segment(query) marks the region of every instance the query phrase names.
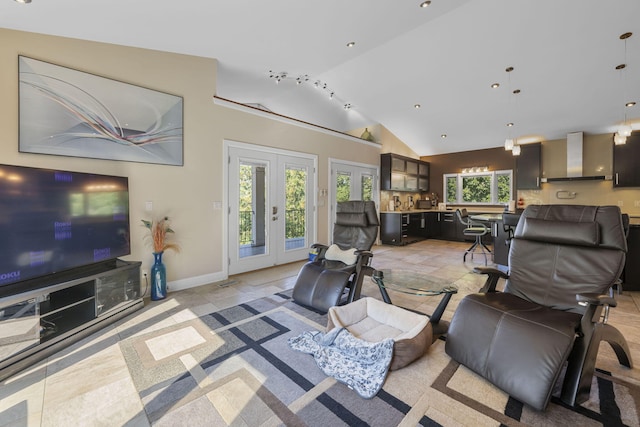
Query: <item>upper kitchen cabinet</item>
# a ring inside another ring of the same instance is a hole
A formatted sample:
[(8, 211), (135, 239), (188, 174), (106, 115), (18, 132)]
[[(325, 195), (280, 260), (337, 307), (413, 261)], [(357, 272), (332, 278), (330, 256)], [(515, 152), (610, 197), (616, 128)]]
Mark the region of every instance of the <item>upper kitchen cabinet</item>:
[(640, 187), (640, 168), (637, 167), (637, 161), (640, 157), (640, 132), (636, 131), (631, 134), (627, 139), (624, 145), (613, 145), (613, 183), (614, 187)]
[(429, 191), (429, 163), (395, 154), (387, 153), (381, 155), (381, 190), (409, 191), (414, 192), (418, 191), (423, 192)]
[(516, 188), (520, 190), (529, 189), (539, 189), (541, 180), (541, 143), (534, 143), (532, 144), (525, 144), (521, 145), (521, 154), (516, 157)]

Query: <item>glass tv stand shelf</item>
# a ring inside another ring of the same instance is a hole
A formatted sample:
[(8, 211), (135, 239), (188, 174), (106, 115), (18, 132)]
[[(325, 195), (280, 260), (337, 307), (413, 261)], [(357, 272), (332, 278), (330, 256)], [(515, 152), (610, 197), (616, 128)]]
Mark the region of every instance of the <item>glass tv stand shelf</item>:
[(0, 381), (65, 347), (110, 324), (134, 311), (143, 307), (140, 282), (140, 262), (129, 262), (118, 260), (109, 263), (66, 273), (45, 283), (41, 283), (33, 289), (0, 297)]

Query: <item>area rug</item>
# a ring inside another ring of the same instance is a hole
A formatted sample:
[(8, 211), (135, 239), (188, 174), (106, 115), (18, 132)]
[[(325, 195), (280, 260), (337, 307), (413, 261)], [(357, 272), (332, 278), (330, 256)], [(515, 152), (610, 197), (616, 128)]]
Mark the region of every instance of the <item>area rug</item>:
[(311, 355), (292, 350), (287, 344), (288, 339), (309, 330), (324, 330), (327, 316), (292, 302), (289, 294), (283, 293), (260, 299), (186, 321), (157, 331), (128, 338), (120, 343), (124, 355), (148, 417), (156, 426), (168, 425), (329, 426), (394, 426), (398, 425), (417, 426), (547, 426), (560, 425), (583, 426), (639, 426), (640, 386), (631, 381), (600, 370), (594, 377), (590, 401), (576, 408), (566, 407), (555, 396), (545, 412), (538, 412), (513, 399), (470, 371), (450, 359), (444, 352), (444, 341), (438, 339), (424, 356), (405, 368), (389, 373), (382, 389), (371, 399), (364, 399), (345, 385), (323, 374)]

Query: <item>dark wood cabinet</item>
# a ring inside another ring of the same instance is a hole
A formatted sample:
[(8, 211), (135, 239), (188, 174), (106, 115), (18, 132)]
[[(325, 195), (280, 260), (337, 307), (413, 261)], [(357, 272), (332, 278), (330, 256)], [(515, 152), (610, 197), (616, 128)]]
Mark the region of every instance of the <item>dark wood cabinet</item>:
[(380, 239), (383, 244), (400, 245), (405, 245), (426, 239), (426, 227), (427, 223), (426, 216), (422, 213), (388, 213), (382, 212), (380, 215)]
[(429, 191), (429, 163), (407, 157), (389, 153), (381, 154), (381, 190), (387, 190), (421, 192), (425, 192)]
[(442, 233), (441, 228), (440, 220), (440, 216), (441, 216), (439, 212), (429, 212), (424, 214), (426, 218), (426, 238), (440, 238)]
[(640, 187), (640, 168), (637, 167), (637, 160), (640, 159), (640, 132), (633, 132), (631, 136), (627, 138), (626, 144), (620, 145), (613, 145), (613, 169), (614, 173), (613, 182), (613, 187)]
[(541, 181), (541, 143), (534, 143), (521, 145), (521, 154), (516, 157), (516, 173), (515, 171), (516, 188), (521, 190), (528, 189), (539, 189)]
[(640, 226), (630, 226), (627, 242), (628, 246), (628, 251), (626, 255), (626, 262), (623, 274), (623, 291), (640, 291), (640, 265), (637, 261), (640, 257)]
[(463, 240), (461, 237), (461, 233), (458, 232), (458, 226), (455, 211), (448, 212), (442, 212), (440, 216), (440, 220), (441, 236), (444, 240), (449, 240), (456, 241)]

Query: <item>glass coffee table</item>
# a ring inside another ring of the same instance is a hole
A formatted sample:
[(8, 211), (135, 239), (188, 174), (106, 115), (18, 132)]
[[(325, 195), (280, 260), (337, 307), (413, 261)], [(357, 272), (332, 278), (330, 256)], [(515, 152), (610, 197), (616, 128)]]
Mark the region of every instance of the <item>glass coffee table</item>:
[(441, 318), (450, 300), (452, 295), (458, 292), (457, 287), (451, 285), (445, 280), (435, 280), (426, 273), (408, 270), (394, 270), (385, 269), (381, 270), (375, 270), (372, 274), (372, 279), (378, 286), (384, 302), (392, 305), (387, 289), (402, 293), (420, 296), (435, 296), (442, 295), (442, 298), (433, 314), (429, 316), (434, 330), (434, 334), (442, 335), (446, 333), (448, 326), (448, 322), (441, 322)]

